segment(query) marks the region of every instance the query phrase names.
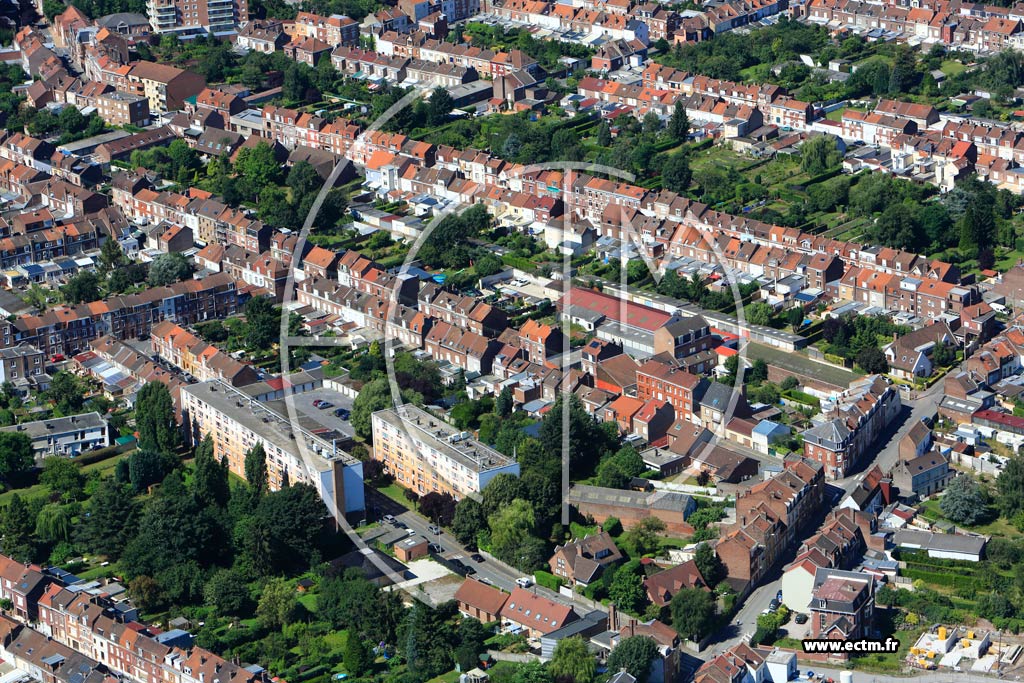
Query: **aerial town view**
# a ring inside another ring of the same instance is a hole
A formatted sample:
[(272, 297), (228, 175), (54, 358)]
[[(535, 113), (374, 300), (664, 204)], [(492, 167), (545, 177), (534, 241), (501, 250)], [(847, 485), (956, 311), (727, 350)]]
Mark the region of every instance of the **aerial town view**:
[(0, 683), (979, 683), (1024, 679), (1024, 3), (953, 0), (0, 0)]

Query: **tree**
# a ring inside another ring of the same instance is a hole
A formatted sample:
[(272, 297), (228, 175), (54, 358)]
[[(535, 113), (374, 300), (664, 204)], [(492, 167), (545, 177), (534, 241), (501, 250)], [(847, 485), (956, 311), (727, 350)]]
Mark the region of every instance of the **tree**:
[(632, 560), (617, 569), (608, 590), (609, 599), (620, 608), (630, 613), (638, 614), (643, 607), (647, 598), (639, 560)]
[(76, 304), (95, 301), (101, 298), (100, 281), (95, 272), (84, 270), (71, 277), (60, 290), (67, 304)]
[(883, 351), (876, 347), (868, 347), (861, 350), (856, 357), (856, 363), (866, 372), (870, 374), (883, 374), (889, 371), (889, 367), (888, 362)]
[(522, 551), (535, 527), (535, 516), (533, 508), (526, 500), (516, 499), (510, 505), (490, 516), (487, 521), (491, 531), (491, 544), (494, 555), (503, 561), (521, 568), (525, 563)]
[(805, 317), (803, 309), (799, 306), (793, 306), (786, 311), (786, 321), (794, 332), (797, 332), (802, 327), (804, 318)]
[(430, 126), (437, 126), (446, 121), (449, 114), (454, 107), (454, 102), (451, 96), (444, 87), (438, 86), (432, 91), (427, 108), (427, 124)]
[(504, 386), (495, 401), (494, 411), (499, 417), (504, 418), (511, 416), (513, 408), (513, 398), (510, 386)]
[(176, 419), (173, 400), (166, 385), (157, 381), (149, 381), (138, 393), (135, 405), (136, 424), (138, 433), (138, 445), (141, 450), (147, 450), (162, 454), (174, 453), (180, 444), (180, 434)]
[(608, 671), (613, 674), (621, 671), (625, 671), (635, 678), (638, 683), (646, 683), (652, 663), (659, 654), (658, 646), (652, 638), (645, 636), (632, 636), (621, 640), (608, 657), (607, 664)]
[(673, 628), (684, 638), (695, 641), (699, 641), (714, 628), (716, 609), (715, 603), (711, 593), (703, 589), (693, 588), (683, 588), (672, 599), (669, 606)]
[(685, 154), (678, 152), (673, 154), (668, 155), (662, 168), (662, 184), (665, 189), (679, 193), (685, 192), (689, 187), (692, 181), (692, 172), (690, 168), (689, 162)]
[(363, 385), (362, 389), (354, 400), (350, 416), (350, 422), (356, 434), (367, 440), (372, 440), (372, 422), (371, 417), (374, 412), (392, 407), (393, 403), (390, 385), (386, 377), (379, 377)]
[(214, 505), (220, 507), (226, 507), (230, 495), (227, 461), (217, 462), (214, 456), (214, 443), (211, 435), (207, 434), (196, 449), (194, 463), (193, 493), (199, 501), (207, 505)]
[(960, 525), (971, 526), (982, 522), (987, 516), (987, 502), (986, 497), (981, 487), (973, 477), (966, 475), (959, 475), (947, 487), (940, 500), (940, 508), (945, 516), (951, 521)]
[(14, 493), (0, 516), (0, 552), (20, 562), (27, 562), (31, 560), (34, 554), (33, 537), (35, 530), (35, 521), (27, 505), (18, 493)]
[(251, 298), (246, 303), (244, 309), (246, 320), (246, 346), (253, 350), (268, 349), (279, 337), (281, 323), (280, 312), (270, 298), (260, 296)]
[(162, 287), (188, 278), (192, 273), (192, 267), (184, 255), (176, 252), (174, 253), (162, 254), (153, 259), (149, 269), (149, 284), (154, 287)]
[(266, 454), (262, 443), (258, 442), (246, 452), (244, 463), (244, 469), (246, 480), (255, 500), (267, 493), (269, 489), (268, 472), (266, 461)]
[(247, 581), (240, 571), (230, 568), (217, 570), (205, 584), (203, 592), (205, 603), (214, 608), (219, 616), (240, 616), (250, 612), (252, 601)]
[[(568, 440), (569, 462), (574, 476), (582, 477), (593, 471), (602, 455), (618, 445), (618, 434), (607, 431), (591, 416), (585, 410), (577, 397), (569, 396), (569, 436)], [(564, 406), (564, 400), (561, 396), (544, 417), (539, 432), (539, 439), (545, 453), (550, 457), (561, 459), (563, 452), (562, 425), (562, 413)]]
[(127, 262), (125, 254), (117, 240), (112, 238), (107, 238), (102, 244), (99, 259), (99, 268), (101, 273), (105, 275), (110, 273), (116, 270)]
[(65, 542), (70, 540), (73, 526), (72, 516), (68, 506), (51, 503), (42, 507), (36, 517), (35, 531), (36, 535), (45, 541), (52, 543)]
[(607, 148), (611, 145), (612, 139), (610, 127), (607, 121), (602, 121), (598, 128), (596, 140), (598, 146)]
[(603, 458), (597, 469), (598, 485), (610, 488), (623, 488), (627, 487), (631, 479), (638, 476), (645, 471), (646, 467), (639, 453), (632, 446), (625, 446), (613, 455)]
[(841, 155), (838, 151), (835, 138), (827, 133), (810, 138), (803, 143), (800, 148), (801, 166), (802, 170), (812, 176), (816, 176), (822, 174), (838, 165), (842, 159)]
[(455, 652), (456, 663), (460, 666), (461, 670), (466, 671), (474, 667), (479, 666), (480, 654), (486, 651), (486, 640), (493, 634), (476, 619), (470, 618), (464, 618), (459, 622), (458, 637), (459, 644)]
[(240, 150), (235, 162), (235, 170), (246, 182), (248, 198), (253, 199), (259, 196), (264, 188), (271, 185), (277, 185), (282, 177), (282, 166), (275, 156), (273, 148), (265, 142), (261, 141), (253, 147), (245, 147)]
[(31, 438), (25, 432), (0, 432), (0, 477), (9, 481), (11, 477), (22, 474), (32, 469), (35, 463)]
[(81, 379), (70, 373), (62, 370), (55, 373), (45, 394), (47, 399), (55, 404), (57, 410), (63, 415), (71, 415), (79, 413), (84, 403), (85, 390)]
[(725, 578), (726, 574), (726, 568), (713, 548), (708, 543), (702, 543), (697, 549), (694, 559), (696, 565), (708, 586), (715, 586)]
[(1024, 457), (1018, 455), (1009, 458), (1003, 470), (996, 479), (996, 484), (998, 496), (998, 503), (1001, 513), (1008, 519), (1012, 519), (1024, 509)]
[(747, 322), (753, 325), (766, 326), (770, 324), (774, 310), (770, 304), (758, 301), (749, 304), (745, 307), (744, 312)]
[(140, 449), (131, 454), (128, 460), (130, 482), (135, 493), (144, 493), (150, 486), (161, 482), (170, 470), (168, 457), (154, 451)]
[(467, 496), (463, 498), (457, 503), (451, 529), (453, 534), (461, 544), (475, 547), (478, 532), (485, 527), (487, 521), (481, 504), (474, 499)]
[(678, 143), (683, 143), (687, 141), (690, 125), (684, 104), (681, 98), (676, 102), (668, 124), (668, 134), (671, 139)]
[(43, 469), (40, 475), (40, 483), (48, 487), (53, 493), (57, 494), (66, 502), (77, 500), (83, 495), (85, 481), (80, 469), (74, 462), (64, 456), (53, 456), (43, 459)]
[(349, 674), (356, 677), (360, 677), (367, 673), (372, 669), (374, 658), (367, 642), (353, 633), (347, 639), (344, 654), (344, 664)]
[(90, 551), (106, 556), (113, 561), (119, 558), (136, 531), (139, 511), (138, 506), (129, 488), (112, 478), (107, 478), (102, 480), (98, 489), (89, 500), (88, 511), (81, 524), (81, 540)]
[(583, 639), (578, 636), (574, 636), (557, 641), (548, 668), (557, 681), (565, 681), (573, 683), (592, 683), (596, 674), (596, 659), (590, 651)]
[(313, 165), (304, 160), (300, 160), (292, 166), (287, 175), (286, 184), (291, 190), (293, 203), (299, 204), (302, 198), (318, 191), (323, 184), (323, 180)]
[(299, 608), (294, 589), (286, 579), (280, 578), (275, 578), (269, 580), (263, 588), (256, 611), (256, 615), (263, 627), (272, 630), (278, 630), (294, 621), (298, 617)]
[(418, 506), (421, 513), (429, 519), (442, 526), (446, 527), (450, 525), (455, 515), (456, 507), (456, 502), (453, 496), (447, 493), (429, 492), (419, 499)]
[(644, 518), (625, 534), (627, 543), (633, 547), (636, 555), (643, 555), (656, 552), (660, 546), (658, 535), (666, 529), (665, 523), (661, 519), (652, 516)]

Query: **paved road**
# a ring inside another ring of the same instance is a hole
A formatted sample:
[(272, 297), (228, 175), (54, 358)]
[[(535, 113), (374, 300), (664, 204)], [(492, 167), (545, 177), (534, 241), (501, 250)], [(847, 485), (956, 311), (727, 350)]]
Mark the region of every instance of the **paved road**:
[[(942, 383), (938, 382), (912, 401), (904, 401), (904, 408), (900, 417), (875, 444), (876, 454), (871, 461), (864, 464), (859, 472), (846, 478), (833, 482), (833, 504), (838, 503), (838, 498), (854, 489), (863, 478), (865, 472), (877, 464), (886, 472), (897, 463), (899, 443), (901, 439), (915, 422), (934, 415), (943, 396)], [(716, 634), (715, 641), (706, 652), (709, 656), (720, 653), (737, 644), (745, 637), (749, 637), (756, 629), (757, 618), (781, 588), (781, 569), (777, 568), (771, 575), (771, 579), (754, 591), (746, 600), (729, 625)], [(807, 535), (815, 533), (817, 529), (811, 529)], [(839, 680), (838, 674), (832, 677)]]
[[(430, 534), (428, 527), (431, 523), (418, 513), (408, 510), (396, 502), (369, 488), (367, 488), (367, 520), (378, 520), (386, 514), (391, 514), (419, 535), (426, 537), (432, 543), (436, 543), (443, 548), (442, 557), (449, 559), (459, 559), (476, 571), (472, 578), (488, 581), (493, 585), (510, 593), (516, 586), (515, 580), (525, 575), (501, 562), (486, 559), (482, 562), (475, 562), (469, 557), (475, 552), (464, 548), (448, 531), (442, 530), (440, 534)], [(582, 614), (591, 610), (584, 606), (541, 586), (533, 585), (530, 590), (562, 604), (571, 605)]]
[(943, 384), (940, 380), (912, 401), (903, 400), (904, 408), (901, 421), (894, 423), (873, 447), (878, 449), (874, 459), (865, 463), (858, 473), (834, 482), (838, 486), (848, 493), (862, 480), (865, 472), (877, 464), (885, 473), (897, 465), (899, 442), (915, 422), (936, 415), (937, 407), (943, 396)]

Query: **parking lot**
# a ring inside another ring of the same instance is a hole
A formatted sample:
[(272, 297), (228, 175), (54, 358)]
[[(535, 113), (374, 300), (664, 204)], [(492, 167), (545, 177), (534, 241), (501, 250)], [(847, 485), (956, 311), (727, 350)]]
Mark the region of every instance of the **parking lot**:
[[(293, 398), (297, 412), (303, 415), (309, 420), (317, 423), (326, 429), (336, 431), (349, 437), (353, 436), (354, 432), (348, 419), (335, 414), (338, 409), (350, 411), (354, 400), (332, 389), (320, 388), (307, 392), (295, 394)], [(332, 405), (328, 408), (320, 408), (313, 405), (315, 401), (327, 401)]]

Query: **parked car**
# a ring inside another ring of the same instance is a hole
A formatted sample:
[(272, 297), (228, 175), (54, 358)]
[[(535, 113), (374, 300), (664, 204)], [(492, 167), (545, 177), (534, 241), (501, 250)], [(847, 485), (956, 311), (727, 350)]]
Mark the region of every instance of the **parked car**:
[(524, 588), (528, 588), (533, 585), (533, 580), (528, 577), (520, 577), (515, 580), (515, 582), (519, 587)]
[(348, 419), (350, 415), (350, 410), (343, 408), (337, 408), (334, 412), (335, 416), (344, 419)]
[(441, 528), (435, 525), (429, 525), (428, 528), (428, 532), (431, 534), (437, 535), (441, 534)]
[(396, 522), (396, 518), (393, 515), (387, 514), (382, 517), (384, 522), (389, 524), (393, 524)]
[(780, 603), (777, 599), (773, 599), (769, 604), (769, 608), (771, 611), (775, 611), (779, 609), (780, 605)]
[(808, 615), (802, 613), (798, 613), (794, 619), (797, 624), (805, 624), (808, 620)]
[(477, 553), (473, 553), (470, 557), (472, 560), (479, 563), (484, 561), (484, 557), (481, 554)]
[(318, 407), (319, 409), (324, 410), (328, 409), (333, 407), (333, 403), (331, 403), (327, 401), (322, 401)]
[(783, 599), (783, 595), (782, 590), (778, 590), (776, 594), (775, 600), (779, 603), (781, 604)]
[(324, 401), (319, 399), (317, 399), (312, 402), (313, 407), (320, 408)]
[(444, 552), (444, 548), (438, 544), (433, 543), (429, 545), (429, 551), (436, 554), (441, 554)]

